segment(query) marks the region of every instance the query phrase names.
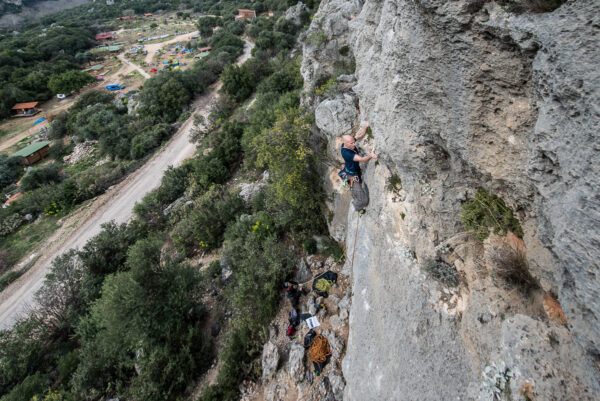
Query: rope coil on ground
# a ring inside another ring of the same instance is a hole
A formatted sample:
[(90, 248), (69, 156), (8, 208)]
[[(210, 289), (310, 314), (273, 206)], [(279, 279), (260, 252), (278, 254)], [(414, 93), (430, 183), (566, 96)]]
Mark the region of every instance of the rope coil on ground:
[(317, 363), (322, 363), (326, 361), (328, 356), (332, 354), (330, 347), (326, 338), (320, 334), (317, 334), (314, 339), (312, 344), (308, 352), (310, 360)]

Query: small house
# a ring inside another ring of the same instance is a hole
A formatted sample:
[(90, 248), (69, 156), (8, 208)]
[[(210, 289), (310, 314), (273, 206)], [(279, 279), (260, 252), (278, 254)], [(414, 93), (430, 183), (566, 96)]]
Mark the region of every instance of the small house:
[(32, 165), (46, 157), (49, 154), (50, 148), (49, 149), (50, 142), (46, 141), (40, 142), (35, 142), (20, 150), (12, 155), (14, 157), (21, 157), (21, 163), (28, 166)]
[(238, 15), (235, 16), (235, 20), (253, 20), (256, 18), (256, 14), (255, 10), (243, 9), (238, 9)]
[(198, 49), (198, 52), (201, 53), (208, 52), (212, 50), (212, 47), (210, 46), (206, 47), (203, 47)]
[(36, 107), (38, 104), (38, 102), (29, 102), (25, 103), (19, 103), (15, 104), (11, 109), (16, 111), (15, 117), (16, 116), (32, 116), (39, 112)]
[(144, 13), (145, 18), (146, 17), (150, 17), (154, 15), (151, 13)]
[(101, 33), (100, 33), (95, 36), (95, 40), (102, 43), (106, 41), (113, 40), (115, 39), (115, 37), (113, 33), (109, 32), (103, 32)]
[(16, 193), (8, 198), (5, 202), (3, 206), (4, 207), (8, 206), (13, 202), (23, 197), (23, 194), (19, 192)]

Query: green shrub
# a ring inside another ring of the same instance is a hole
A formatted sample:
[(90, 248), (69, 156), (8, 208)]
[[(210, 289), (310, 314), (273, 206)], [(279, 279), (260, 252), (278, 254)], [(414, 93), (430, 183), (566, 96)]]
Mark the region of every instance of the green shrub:
[(0, 400), (4, 401), (30, 401), (34, 396), (43, 394), (47, 386), (47, 381), (43, 374), (37, 372), (36, 374), (29, 376), (21, 383), (17, 385), (6, 395)]
[(58, 362), (57, 366), (59, 375), (59, 379), (61, 383), (68, 383), (72, 375), (75, 371), (79, 363), (79, 350), (74, 350), (61, 356)]
[(183, 254), (190, 256), (197, 252), (209, 251), (221, 245), (226, 227), (244, 209), (244, 202), (237, 194), (227, 193), (224, 189), (213, 187), (197, 201), (194, 210), (178, 223), (172, 232), (171, 236), (175, 243)]
[(21, 180), (21, 186), (24, 191), (30, 191), (47, 184), (59, 182), (62, 180), (61, 167), (55, 163), (51, 163), (40, 167), (34, 167), (25, 174)]
[(23, 274), (23, 271), (9, 271), (0, 275), (0, 292), (2, 291)]
[(328, 240), (323, 246), (322, 253), (326, 256), (331, 257), (339, 263), (344, 259), (345, 255), (343, 250), (341, 246), (336, 242), (332, 240)]
[(4, 153), (0, 153), (0, 191), (12, 184), (18, 178), (20, 171), (20, 158), (16, 157), (10, 157)]
[(317, 241), (311, 238), (303, 242), (302, 246), (305, 252), (310, 255), (317, 253)]
[(347, 56), (348, 55), (350, 50), (349, 46), (345, 45), (344, 45), (339, 48), (339, 54), (343, 56)]
[(330, 78), (326, 83), (315, 89), (315, 94), (319, 96), (323, 96), (330, 97), (335, 95), (338, 91), (338, 86), (337, 82), (335, 78)]
[(17, 213), (13, 213), (0, 221), (0, 238), (7, 236), (14, 232), (24, 223), (24, 219), (21, 215)]
[(58, 139), (62, 138), (68, 134), (67, 124), (68, 118), (68, 112), (62, 111), (57, 115), (55, 116), (51, 123), (49, 127), (49, 139)]
[(17, 322), (11, 330), (0, 330), (0, 394), (6, 394), (15, 386), (26, 379), (28, 375), (33, 375), (37, 370), (43, 368), (47, 362), (44, 358), (45, 352), (46, 332), (46, 328), (38, 318), (34, 316), (28, 316), (27, 318)]
[(387, 190), (391, 192), (398, 191), (402, 189), (402, 183), (401, 179), (398, 174), (394, 173), (393, 173), (388, 180), (387, 189)]
[(241, 102), (249, 97), (252, 93), (256, 85), (256, 81), (248, 69), (243, 65), (239, 67), (233, 64), (225, 67), (221, 76), (223, 85), (222, 87), (224, 92), (233, 97), (237, 102)]
[(15, 263), (17, 260), (15, 253), (11, 250), (7, 249), (0, 249), (0, 275), (12, 268), (12, 267)]
[(518, 220), (513, 215), (513, 211), (507, 207), (504, 201), (497, 196), (489, 193), (483, 189), (479, 189), (476, 194), (474, 200), (463, 203), (461, 213), (462, 223), (466, 230), (473, 231), (477, 239), (482, 241), (488, 238), (490, 228), (497, 234), (504, 235), (510, 230), (522, 238), (523, 231)]
[(131, 146), (131, 159), (137, 159), (141, 158), (147, 154), (153, 149), (157, 147), (171, 135), (171, 126), (163, 123), (164, 124), (159, 124), (149, 128), (137, 135), (132, 139)]

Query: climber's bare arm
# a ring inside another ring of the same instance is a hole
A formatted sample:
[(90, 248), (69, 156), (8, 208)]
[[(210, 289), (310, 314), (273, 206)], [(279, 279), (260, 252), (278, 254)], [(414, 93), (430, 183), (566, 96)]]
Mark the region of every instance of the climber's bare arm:
[(357, 162), (366, 162), (370, 160), (371, 159), (376, 159), (380, 156), (373, 152), (371, 152), (371, 153), (365, 156), (360, 157), (362, 156), (356, 155), (354, 156), (353, 160)]
[(362, 126), (355, 136), (355, 140), (357, 141), (363, 138), (364, 137), (369, 126), (369, 124), (367, 121), (366, 125)]

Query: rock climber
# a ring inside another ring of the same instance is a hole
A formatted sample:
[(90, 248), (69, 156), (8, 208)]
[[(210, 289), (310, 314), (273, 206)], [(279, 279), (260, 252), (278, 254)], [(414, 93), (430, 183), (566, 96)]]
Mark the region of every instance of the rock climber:
[(356, 142), (364, 137), (369, 126), (369, 122), (364, 122), (362, 127), (355, 136), (349, 135), (342, 135), (343, 143), (341, 147), (341, 154), (345, 162), (345, 167), (339, 174), (341, 178), (348, 181), (353, 198), (353, 206), (360, 214), (364, 213), (369, 201), (368, 196), (368, 190), (362, 179), (362, 175), (360, 165), (361, 162), (367, 162), (372, 159), (376, 159), (380, 156), (373, 152), (365, 156), (360, 156), (356, 148)]

